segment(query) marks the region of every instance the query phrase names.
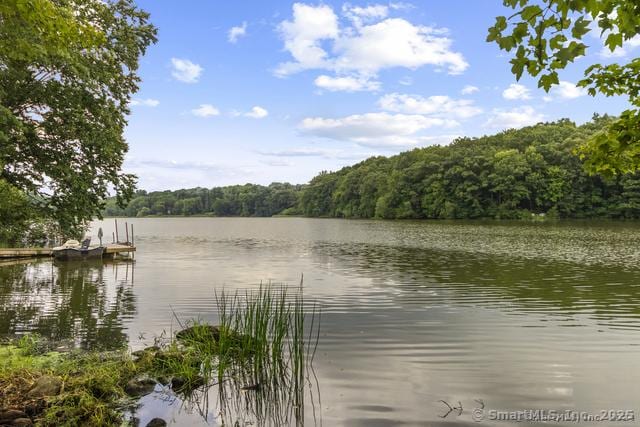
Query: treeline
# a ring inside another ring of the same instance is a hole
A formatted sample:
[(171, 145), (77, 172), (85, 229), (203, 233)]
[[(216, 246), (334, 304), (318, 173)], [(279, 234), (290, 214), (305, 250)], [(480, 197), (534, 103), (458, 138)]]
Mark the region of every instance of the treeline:
[(627, 175), (606, 179), (586, 174), (581, 159), (575, 154), (575, 149), (591, 135), (605, 128), (613, 119), (608, 116), (595, 115), (592, 121), (579, 127), (567, 119), (478, 138), (460, 138), (446, 146), (433, 146), (409, 151), (389, 158), (375, 157), (333, 173), (322, 173), (311, 180), (301, 195), (299, 209), (305, 216), (319, 216), (353, 218), (505, 218), (530, 218), (532, 214), (573, 218), (599, 217), (640, 218), (640, 174)]
[(208, 189), (196, 189), (147, 193), (139, 191), (125, 210), (118, 209), (113, 201), (109, 201), (104, 214), (133, 216), (210, 214), (217, 216), (270, 216), (276, 214), (298, 214), (313, 217), (406, 219), (410, 218), (455, 219), (493, 218), (502, 219), (530, 218), (533, 214), (564, 218), (640, 218), (640, 174), (626, 175), (607, 178), (587, 174), (575, 151), (588, 137), (605, 128), (614, 118), (596, 115), (590, 123), (579, 126), (565, 119), (478, 138), (459, 138), (449, 145), (419, 148), (390, 157), (374, 157), (336, 172), (322, 172), (304, 186), (275, 183), (269, 186), (247, 185)]
[(130, 216), (169, 215), (253, 216), (270, 216), (281, 213), (293, 208), (297, 205), (301, 186), (284, 183), (273, 183), (268, 186), (264, 186), (251, 184), (220, 187), (209, 189), (203, 188), (183, 189), (175, 191), (169, 191), (147, 192), (143, 190), (137, 191), (127, 207), (123, 209), (118, 207), (115, 199), (108, 199), (103, 214), (107, 216)]

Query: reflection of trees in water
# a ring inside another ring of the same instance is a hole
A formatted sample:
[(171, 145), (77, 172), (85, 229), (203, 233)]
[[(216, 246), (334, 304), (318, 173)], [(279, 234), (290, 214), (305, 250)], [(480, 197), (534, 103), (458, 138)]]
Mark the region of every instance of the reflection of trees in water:
[[(320, 390), (319, 383), (310, 359), (305, 359), (304, 366), (297, 374), (289, 375), (278, 369), (267, 369), (259, 373), (253, 368), (248, 369), (232, 367), (222, 381), (207, 385), (185, 393), (174, 393), (167, 387), (157, 392), (142, 398), (130, 416), (136, 416), (136, 412), (148, 414), (166, 414), (168, 408), (174, 408), (173, 418), (188, 426), (190, 418), (184, 418), (188, 414), (194, 414), (209, 424), (235, 426), (289, 426), (322, 425)], [(245, 386), (252, 384), (261, 384), (257, 388)]]
[[(377, 287), (393, 287), (395, 301), (404, 304), (427, 303), (437, 298), (447, 298), (451, 302), (487, 305), (509, 303), (514, 311), (540, 310), (569, 315), (584, 312), (602, 319), (611, 319), (626, 316), (640, 318), (640, 271), (634, 264), (625, 268), (618, 265), (586, 264), (563, 261), (455, 251), (440, 251), (420, 248), (350, 243), (346, 244), (318, 245), (313, 249), (319, 265), (331, 261), (334, 269), (346, 275), (371, 278)], [(439, 292), (436, 297), (432, 291)]]
[(0, 266), (0, 334), (19, 334), (27, 332), (36, 332), (47, 338), (55, 340), (72, 339), (78, 347), (99, 349), (120, 347), (127, 344), (127, 338), (122, 325), (122, 319), (136, 314), (136, 299), (132, 288), (133, 264), (106, 264), (100, 260), (89, 262), (53, 263), (49, 262), (5, 264)]

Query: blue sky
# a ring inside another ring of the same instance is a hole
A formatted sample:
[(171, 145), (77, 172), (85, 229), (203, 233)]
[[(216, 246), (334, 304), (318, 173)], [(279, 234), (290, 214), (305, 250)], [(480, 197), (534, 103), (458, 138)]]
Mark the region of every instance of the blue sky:
[(476, 136), (566, 117), (582, 124), (595, 112), (617, 114), (626, 107), (626, 99), (592, 98), (573, 85), (590, 63), (611, 61), (640, 52), (638, 39), (614, 54), (604, 51), (600, 39), (587, 35), (588, 55), (561, 73), (562, 85), (548, 94), (537, 88), (535, 80), (524, 78), (516, 84), (506, 55), (495, 46), (484, 41), (495, 16), (508, 13), (499, 0), (470, 1), (463, 0), (380, 3), (370, 2), (204, 1), (139, 0), (138, 5), (151, 13), (151, 20), (159, 28), (159, 42), (150, 48), (141, 62), (140, 74), (143, 80), (133, 102), (125, 136), (130, 146), (124, 170), (138, 174), (141, 189), (155, 190), (251, 183), (267, 184), (274, 181), (304, 183), (322, 170), (335, 170), (373, 155), (391, 155), (414, 147), (448, 143), (457, 136)]

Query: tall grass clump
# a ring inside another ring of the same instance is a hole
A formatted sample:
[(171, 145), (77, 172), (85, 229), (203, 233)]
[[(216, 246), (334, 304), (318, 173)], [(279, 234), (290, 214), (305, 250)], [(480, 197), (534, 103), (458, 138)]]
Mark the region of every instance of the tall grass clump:
[(304, 418), (304, 402), (306, 385), (311, 384), (312, 362), (319, 337), (319, 311), (316, 306), (305, 302), (301, 283), (299, 287), (290, 287), (268, 284), (252, 290), (229, 292), (223, 290), (215, 295), (219, 323), (216, 328), (196, 322), (189, 329), (188, 338), (183, 340), (187, 347), (196, 348), (201, 355), (208, 354), (202, 360), (200, 374), (207, 376), (206, 370), (211, 370), (205, 382), (217, 386), (219, 394), (219, 407), (224, 419), (232, 422), (256, 422), (260, 424), (285, 425), (302, 423)]

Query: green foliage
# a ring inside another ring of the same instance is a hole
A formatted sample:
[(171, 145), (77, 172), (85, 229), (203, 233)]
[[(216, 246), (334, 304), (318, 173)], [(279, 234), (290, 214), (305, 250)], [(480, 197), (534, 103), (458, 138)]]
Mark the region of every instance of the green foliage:
[[(194, 391), (198, 389), (208, 391), (216, 385), (220, 398), (220, 415), (224, 425), (245, 425), (250, 423), (236, 421), (249, 415), (265, 422), (251, 423), (259, 425), (297, 425), (301, 423), (306, 384), (311, 380), (307, 376), (319, 341), (319, 317), (314, 304), (305, 303), (301, 283), (299, 288), (264, 286), (244, 294), (216, 294), (216, 302), (220, 325), (214, 326), (191, 320), (189, 328), (180, 331), (166, 342), (164, 337), (156, 337), (157, 345), (131, 354), (127, 351), (58, 353), (49, 351), (54, 342), (44, 341), (38, 335), (28, 335), (0, 347), (0, 408), (36, 408), (28, 411), (35, 424), (42, 426), (103, 426), (124, 425), (123, 414), (126, 409), (134, 410), (141, 380), (153, 389), (158, 381), (163, 384), (171, 384), (173, 392), (185, 401), (198, 396)], [(34, 383), (44, 376), (60, 383), (59, 391), (40, 400), (29, 395)], [(247, 388), (261, 391), (245, 398)]]
[(333, 173), (322, 172), (302, 189), (299, 210), (307, 216), (402, 219), (407, 218), (493, 218), (512, 219), (531, 218), (533, 214), (543, 214), (551, 218), (562, 217), (581, 218), (590, 217), (639, 218), (640, 196), (637, 192), (640, 174), (629, 174), (610, 179), (598, 175), (590, 176), (584, 171), (583, 163), (574, 151), (589, 140), (615, 128), (616, 119), (609, 117), (595, 115), (593, 121), (579, 127), (567, 119), (478, 138), (460, 138), (448, 146), (435, 146), (412, 150), (389, 158), (375, 157)]
[(17, 240), (22, 233), (27, 229), (29, 220), (33, 215), (32, 207), (24, 193), (4, 180), (0, 178), (0, 242), (11, 242)]
[(264, 186), (249, 184), (214, 188), (210, 189), (198, 188), (173, 191), (152, 192), (138, 191), (128, 205), (123, 208), (119, 207), (115, 198), (108, 199), (103, 214), (107, 216), (136, 216), (140, 217), (152, 215), (196, 215), (264, 217), (279, 214), (297, 214), (296, 208), (301, 186), (279, 183), (273, 183), (268, 186)]
[[(108, 200), (104, 215), (112, 216), (185, 215), (240, 216), (269, 216), (277, 214), (297, 214), (313, 217), (407, 219), (436, 218), (458, 219), (491, 218), (512, 219), (531, 218), (531, 214), (543, 214), (551, 218), (579, 218), (592, 217), (635, 218), (640, 217), (636, 207), (640, 196), (633, 195), (640, 175), (628, 174), (609, 178), (607, 174), (590, 176), (584, 169), (584, 164), (593, 160), (593, 154), (583, 155), (585, 141), (591, 143), (616, 130), (618, 121), (612, 117), (595, 115), (592, 121), (579, 127), (567, 119), (478, 138), (460, 138), (448, 146), (434, 146), (408, 151), (392, 157), (374, 157), (336, 172), (321, 172), (305, 186), (275, 183), (267, 187), (250, 184), (210, 189), (199, 188), (149, 193), (140, 190), (125, 209), (118, 207), (115, 199)], [(625, 140), (621, 130), (615, 137), (619, 145)], [(624, 156), (629, 155), (630, 150), (624, 150)]]
[(148, 23), (148, 14), (137, 9), (132, 0), (7, 0), (0, 4), (0, 125), (0, 178), (38, 202), (39, 215), (57, 220), (65, 231), (72, 232), (99, 213), (102, 201), (113, 188), (120, 198), (128, 198), (133, 192), (134, 176), (120, 172), (127, 148), (123, 135), (130, 97), (137, 89), (139, 78), (136, 73), (139, 58), (155, 39), (156, 29)]
[[(633, 0), (544, 0), (535, 3), (531, 0), (503, 0), (504, 5), (515, 11), (510, 17), (499, 16), (488, 32), (487, 41), (494, 42), (503, 50), (513, 53), (511, 70), (518, 80), (525, 73), (538, 78), (538, 86), (548, 91), (554, 85), (559, 83), (558, 71), (586, 54), (588, 46), (582, 42), (583, 37), (590, 32), (592, 21), (596, 22), (605, 45), (612, 51), (623, 46), (625, 42), (640, 34), (640, 2)], [(597, 135), (580, 147), (582, 155), (588, 159), (584, 166), (591, 172), (609, 176), (635, 171), (640, 168), (640, 128), (638, 124), (640, 101), (640, 59), (636, 58), (627, 64), (593, 65), (585, 69), (585, 77), (577, 85), (585, 88), (592, 97), (599, 93), (608, 96), (627, 95), (634, 108), (623, 112), (610, 130)]]

